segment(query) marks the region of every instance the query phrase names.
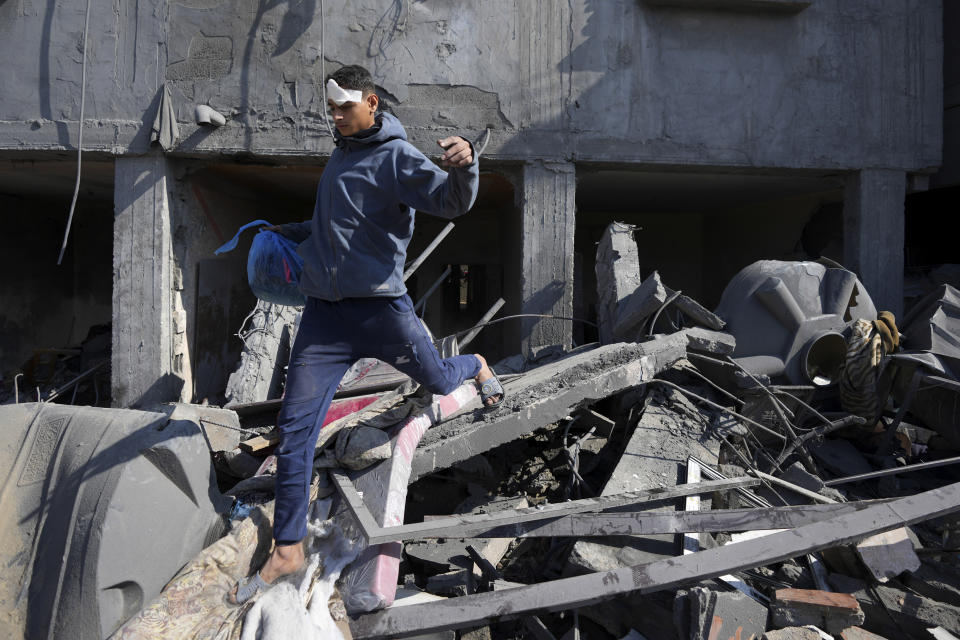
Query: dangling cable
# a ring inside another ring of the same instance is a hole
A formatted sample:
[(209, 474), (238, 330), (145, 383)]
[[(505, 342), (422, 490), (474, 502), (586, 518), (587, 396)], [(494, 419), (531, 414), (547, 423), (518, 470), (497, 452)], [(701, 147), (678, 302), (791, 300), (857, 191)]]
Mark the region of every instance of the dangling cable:
[(85, 107), (85, 96), (87, 49), (87, 45), (91, 0), (87, 0), (85, 17), (83, 41), (81, 91), (80, 112), (78, 127), (77, 160), (77, 167), (75, 185), (67, 223), (61, 248), (57, 262), (58, 267), (60, 265), (67, 245), (79, 191), (81, 171), (82, 138)]
[(325, 52), (324, 47), (325, 25), (324, 2), (320, 0), (321, 32), (320, 47), (321, 69), (321, 83), (323, 104), (322, 109), (326, 126), (332, 141), (335, 138), (329, 120), (329, 111), (325, 88), (326, 83), (324, 59)]

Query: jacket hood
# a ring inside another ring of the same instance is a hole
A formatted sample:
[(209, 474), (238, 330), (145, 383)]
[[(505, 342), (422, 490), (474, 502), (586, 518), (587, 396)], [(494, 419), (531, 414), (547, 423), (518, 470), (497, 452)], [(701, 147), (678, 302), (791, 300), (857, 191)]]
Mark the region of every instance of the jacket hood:
[(339, 132), (335, 132), (335, 143), (339, 148), (350, 149), (383, 143), (394, 139), (407, 140), (406, 132), (397, 118), (388, 113), (381, 113), (376, 116), (374, 126), (354, 136), (342, 136)]

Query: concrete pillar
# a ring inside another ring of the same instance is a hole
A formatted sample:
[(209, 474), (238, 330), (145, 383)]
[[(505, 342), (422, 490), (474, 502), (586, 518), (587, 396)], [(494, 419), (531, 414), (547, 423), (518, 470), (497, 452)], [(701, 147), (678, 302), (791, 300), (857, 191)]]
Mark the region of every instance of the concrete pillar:
[(157, 402), (178, 400), (184, 390), (184, 380), (176, 371), (175, 337), (182, 328), (178, 326), (173, 304), (174, 272), (169, 195), (168, 190), (172, 181), (167, 159), (160, 154), (140, 157), (118, 158), (115, 163), (115, 194), (112, 351), (112, 404), (117, 407), (143, 406)]
[(906, 186), (906, 175), (903, 171), (880, 169), (864, 169), (848, 176), (845, 187), (843, 220), (844, 232), (844, 263), (847, 268), (857, 273), (878, 309), (892, 311), (899, 321), (902, 317), (904, 258), (904, 206)]
[[(521, 313), (554, 314), (570, 318), (573, 314), (575, 202), (575, 166), (571, 163), (549, 163), (537, 161), (525, 164), (523, 168), (522, 188), (519, 193), (521, 200)], [(539, 347), (558, 344), (568, 349), (572, 344), (572, 322), (531, 318), (523, 320), (521, 347), (524, 355), (529, 355)]]

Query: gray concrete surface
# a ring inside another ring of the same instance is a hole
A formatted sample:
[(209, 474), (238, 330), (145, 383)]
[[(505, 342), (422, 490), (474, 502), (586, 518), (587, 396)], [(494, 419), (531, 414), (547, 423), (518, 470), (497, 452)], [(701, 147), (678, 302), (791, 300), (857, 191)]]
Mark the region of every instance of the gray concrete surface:
[(903, 317), (902, 301), (904, 264), (904, 199), (906, 195), (906, 177), (901, 171), (866, 169), (850, 175), (846, 184), (844, 207), (844, 265), (858, 274), (878, 309), (892, 311), (896, 317)]
[[(575, 200), (575, 169), (571, 163), (547, 163), (537, 162), (524, 165), (520, 194), (522, 222), (521, 270), (521, 313), (546, 314), (569, 318), (573, 315)], [(549, 319), (526, 318), (524, 322), (522, 349), (524, 355), (529, 356), (535, 348), (558, 344), (567, 350), (572, 344), (572, 322)]]
[[(261, 3), (245, 0), (229, 5), (211, 0), (168, 0), (151, 4), (93, 5), (88, 42), (88, 145), (114, 154), (146, 151), (148, 119), (162, 83), (169, 83), (185, 139), (177, 150), (295, 155), (330, 151), (330, 141), (320, 117), (320, 26), (324, 26), (326, 64), (365, 62), (419, 144), (431, 146), (437, 130), (495, 128), (488, 157), (524, 159), (529, 157), (704, 166), (839, 168), (883, 167), (917, 172), (939, 164), (943, 113), (941, 2), (917, 0), (877, 5), (869, 0), (817, 2), (794, 14), (745, 9), (734, 12), (658, 6), (635, 2), (494, 0), (483, 4), (326, 0), (322, 17), (318, 2)], [(0, 48), (7, 58), (34, 62), (1, 68), (0, 145), (4, 150), (73, 148), (78, 114), (83, 7), (5, 2), (0, 8)], [(229, 117), (226, 127), (200, 130), (191, 118), (196, 103), (207, 103)]]
[(184, 378), (183, 357), (186, 316), (178, 314), (174, 302), (174, 286), (173, 241), (168, 189), (171, 178), (167, 160), (161, 155), (153, 154), (149, 156), (117, 159), (116, 178), (113, 260), (112, 401), (115, 407), (145, 406), (153, 403), (190, 398), (185, 392), (191, 387)]
[(225, 394), (226, 406), (263, 401), (280, 397), (285, 379), (286, 366), (299, 320), (300, 311), (296, 308), (258, 300), (245, 332), (240, 362), (228, 379)]

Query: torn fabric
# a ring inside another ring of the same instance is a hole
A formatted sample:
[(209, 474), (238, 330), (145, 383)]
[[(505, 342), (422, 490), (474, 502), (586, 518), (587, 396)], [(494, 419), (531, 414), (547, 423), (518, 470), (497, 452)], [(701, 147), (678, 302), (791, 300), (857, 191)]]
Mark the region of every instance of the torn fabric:
[(164, 85), (161, 90), (160, 102), (152, 125), (151, 142), (159, 144), (164, 151), (168, 151), (177, 145), (180, 139), (180, 134), (172, 101), (167, 85)]

